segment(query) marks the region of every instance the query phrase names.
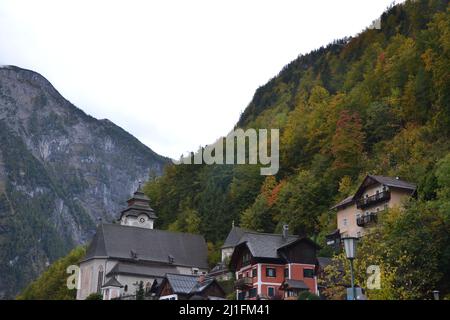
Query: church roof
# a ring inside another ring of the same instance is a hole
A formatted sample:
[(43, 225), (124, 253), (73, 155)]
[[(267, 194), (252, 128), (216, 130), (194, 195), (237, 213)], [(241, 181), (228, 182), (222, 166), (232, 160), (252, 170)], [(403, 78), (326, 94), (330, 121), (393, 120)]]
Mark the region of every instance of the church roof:
[(173, 273), (177, 271), (176, 266), (165, 265), (161, 264), (150, 264), (136, 263), (122, 262), (118, 262), (111, 270), (106, 276), (111, 276), (120, 274), (125, 275), (150, 276), (148, 277), (163, 278), (168, 273)]
[(137, 191), (132, 195), (134, 196), (127, 201), (134, 200), (134, 199), (136, 200), (147, 201), (149, 202), (150, 200), (141, 189), (140, 186)]
[(156, 219), (157, 217), (154, 211), (150, 206), (150, 200), (144, 193), (141, 189), (140, 186), (130, 199), (127, 200), (128, 206), (121, 213), (119, 220), (121, 219), (123, 215), (138, 217), (140, 214), (144, 214), (148, 216), (148, 217), (152, 219)]
[(163, 264), (172, 264), (176, 266), (184, 266), (202, 268), (208, 269), (207, 256), (207, 248), (206, 243), (203, 237), (198, 235), (135, 227), (117, 224), (100, 224), (96, 233), (88, 248), (84, 261), (94, 258), (114, 258), (128, 261), (151, 262), (155, 262)]

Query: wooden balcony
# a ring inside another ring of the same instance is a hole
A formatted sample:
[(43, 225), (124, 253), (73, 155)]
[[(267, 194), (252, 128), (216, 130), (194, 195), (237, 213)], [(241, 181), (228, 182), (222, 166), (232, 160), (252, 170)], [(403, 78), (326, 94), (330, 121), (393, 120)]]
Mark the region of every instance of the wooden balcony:
[(390, 191), (385, 191), (378, 193), (368, 197), (363, 197), (357, 200), (356, 203), (358, 209), (364, 209), (373, 205), (390, 200), (391, 196)]
[(249, 277), (242, 277), (244, 278), (237, 279), (235, 283), (235, 288), (239, 290), (246, 290), (253, 287), (253, 279)]
[(370, 225), (370, 224), (377, 223), (377, 213), (370, 213), (370, 214), (362, 216), (358, 218), (357, 219), (357, 225), (360, 227), (366, 227)]

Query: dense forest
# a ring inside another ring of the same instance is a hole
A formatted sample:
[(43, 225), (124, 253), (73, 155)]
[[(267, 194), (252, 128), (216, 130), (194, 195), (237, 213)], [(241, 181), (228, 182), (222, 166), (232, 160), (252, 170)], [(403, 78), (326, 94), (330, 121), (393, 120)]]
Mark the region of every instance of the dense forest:
[(201, 233), (207, 238), (212, 252), (219, 247), (229, 231), (233, 221), (241, 226), (258, 231), (279, 232), (283, 223), (288, 223), (292, 232), (309, 236), (323, 246), (321, 255), (333, 254), (324, 244), (324, 236), (336, 227), (336, 215), (329, 207), (352, 193), (367, 173), (400, 177), (418, 185), (418, 198), (412, 200), (401, 214), (388, 212), (375, 232), (362, 242), (373, 241), (378, 245), (362, 246), (361, 255), (375, 259), (382, 267), (385, 279), (393, 291), (378, 293), (373, 298), (427, 298), (431, 290), (437, 288), (448, 295), (450, 279), (450, 78), (450, 13), (447, 0), (419, 0), (392, 6), (381, 16), (381, 29), (367, 29), (355, 37), (340, 40), (298, 58), (286, 66), (279, 74), (257, 90), (251, 102), (238, 121), (236, 128), (279, 128), (281, 133), (280, 150), (280, 170), (276, 176), (261, 176), (257, 165), (173, 165), (167, 167), (162, 178), (152, 178), (145, 188), (159, 217), (159, 228)]

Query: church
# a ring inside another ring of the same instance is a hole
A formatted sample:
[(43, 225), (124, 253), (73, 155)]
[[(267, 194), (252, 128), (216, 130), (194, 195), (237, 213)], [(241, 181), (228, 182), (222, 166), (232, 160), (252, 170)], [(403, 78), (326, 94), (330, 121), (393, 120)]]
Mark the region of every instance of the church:
[(162, 282), (167, 274), (194, 275), (200, 276), (206, 274), (208, 270), (207, 253), (207, 246), (204, 238), (199, 235), (166, 231), (154, 229), (154, 221), (158, 218), (150, 205), (150, 200), (139, 188), (127, 202), (129, 206), (122, 211), (117, 223), (100, 223), (84, 257), (80, 262), (79, 287), (76, 298), (82, 300), (94, 292), (102, 295), (104, 300), (130, 297), (134, 296), (141, 283), (146, 293), (154, 292)]

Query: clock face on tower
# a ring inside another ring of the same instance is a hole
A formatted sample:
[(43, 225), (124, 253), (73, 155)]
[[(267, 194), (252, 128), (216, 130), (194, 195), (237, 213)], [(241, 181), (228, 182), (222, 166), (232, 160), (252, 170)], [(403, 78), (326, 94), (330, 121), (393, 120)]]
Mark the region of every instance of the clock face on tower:
[(145, 218), (143, 217), (141, 217), (139, 221), (140, 223), (144, 223), (145, 222)]

